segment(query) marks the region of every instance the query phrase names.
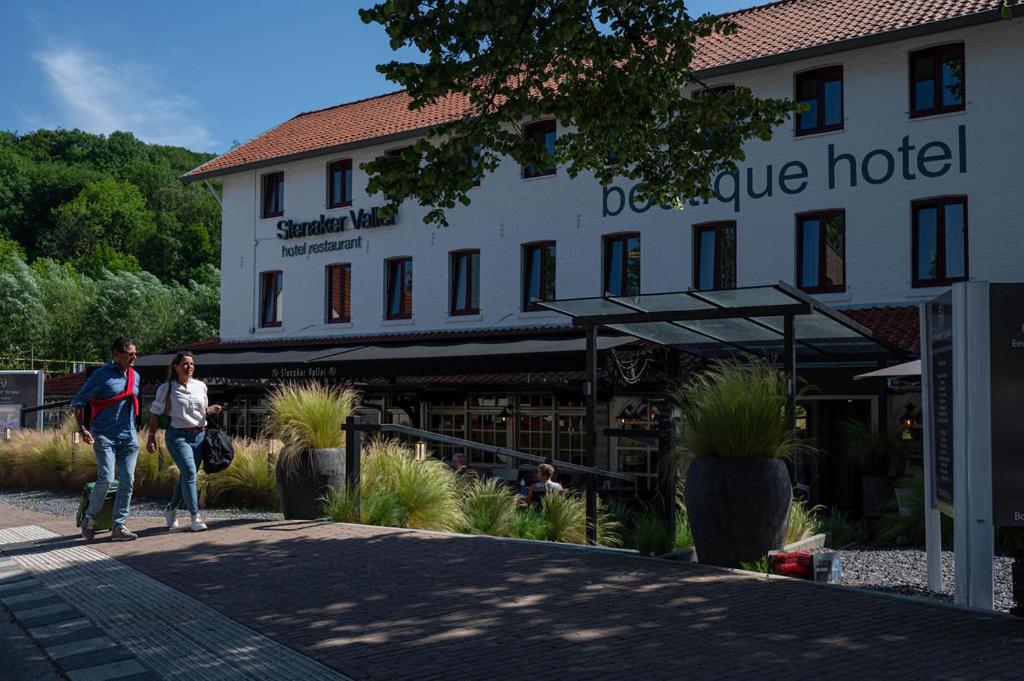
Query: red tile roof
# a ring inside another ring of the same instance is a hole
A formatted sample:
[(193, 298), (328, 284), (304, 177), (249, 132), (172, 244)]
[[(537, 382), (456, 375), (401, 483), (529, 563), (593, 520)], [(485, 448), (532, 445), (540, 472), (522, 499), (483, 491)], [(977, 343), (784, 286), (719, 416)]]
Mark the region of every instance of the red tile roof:
[(913, 355), (918, 355), (920, 351), (919, 342), (919, 327), (918, 308), (914, 306), (887, 306), (867, 308), (839, 310), (845, 315), (874, 331), (878, 335)]
[[(740, 28), (733, 36), (714, 35), (699, 41), (695, 63), (698, 69), (705, 70), (771, 57), (799, 56), (802, 50), (819, 47), (838, 49), (854, 46), (850, 41), (915, 28), (941, 27), (944, 21), (973, 17), (980, 20), (997, 20), (1001, 0), (785, 0), (740, 11), (728, 15)], [(410, 98), (405, 90), (300, 114), (245, 143), (187, 173), (185, 179), (209, 177), (267, 164), (274, 160), (295, 158), (349, 145), (354, 146), (393, 136), (411, 136), (424, 128), (459, 119), (469, 111), (468, 99), (460, 95), (449, 97), (414, 111), (408, 108)]]

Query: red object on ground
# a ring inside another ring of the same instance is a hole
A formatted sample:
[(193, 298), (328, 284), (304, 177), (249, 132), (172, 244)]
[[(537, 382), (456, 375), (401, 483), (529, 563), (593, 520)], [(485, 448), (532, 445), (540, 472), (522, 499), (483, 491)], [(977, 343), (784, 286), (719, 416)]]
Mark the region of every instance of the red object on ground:
[(813, 555), (807, 551), (781, 551), (770, 555), (771, 571), (775, 574), (807, 579), (813, 579)]

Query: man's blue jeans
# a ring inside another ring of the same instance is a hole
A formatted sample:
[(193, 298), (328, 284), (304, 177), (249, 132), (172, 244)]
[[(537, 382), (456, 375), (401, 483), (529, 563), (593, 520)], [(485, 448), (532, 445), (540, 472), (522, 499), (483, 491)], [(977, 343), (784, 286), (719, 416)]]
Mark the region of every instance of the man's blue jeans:
[(97, 464), (97, 479), (85, 514), (95, 519), (101, 512), (109, 485), (113, 481), (116, 468), (116, 476), (119, 483), (114, 502), (113, 525), (124, 525), (128, 517), (134, 479), (134, 474), (139, 448), (134, 433), (127, 438), (112, 439), (96, 434), (93, 447)]
[(198, 515), (198, 498), (196, 482), (198, 467), (201, 461), (200, 446), (205, 438), (205, 432), (201, 431), (195, 432), (171, 427), (167, 429), (165, 438), (168, 450), (179, 471), (179, 477), (174, 489), (169, 506), (175, 510), (184, 498), (192, 517)]

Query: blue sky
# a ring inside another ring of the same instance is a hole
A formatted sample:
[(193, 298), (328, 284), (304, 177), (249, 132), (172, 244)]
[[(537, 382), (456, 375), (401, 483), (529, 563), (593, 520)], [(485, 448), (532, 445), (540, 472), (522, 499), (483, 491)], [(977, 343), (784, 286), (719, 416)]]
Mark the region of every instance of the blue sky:
[[(356, 9), (371, 4), (371, 0), (231, 0), (224, 2), (125, 0), (94, 1), (4, 0), (0, 5), (0, 58), (6, 69), (0, 84), (0, 130), (26, 132), (39, 128), (80, 128), (98, 134), (127, 129), (148, 142), (185, 146), (195, 150), (223, 152), (236, 140), (245, 141), (297, 113), (399, 89), (375, 71), (375, 65), (395, 57), (381, 28), (362, 24)], [(722, 12), (760, 3), (748, 0), (702, 1), (691, 3), (691, 12)], [(407, 60), (415, 56), (408, 52), (396, 57)]]

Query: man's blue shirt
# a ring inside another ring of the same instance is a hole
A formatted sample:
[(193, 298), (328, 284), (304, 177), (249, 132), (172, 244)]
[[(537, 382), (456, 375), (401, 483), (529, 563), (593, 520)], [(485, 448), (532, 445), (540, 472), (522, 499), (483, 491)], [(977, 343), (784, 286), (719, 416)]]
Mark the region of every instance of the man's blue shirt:
[[(104, 409), (97, 415), (93, 415), (93, 420), (89, 428), (94, 436), (98, 435), (114, 440), (133, 439), (135, 435), (134, 401), (127, 397)], [(111, 362), (93, 372), (71, 402), (72, 406), (83, 407), (93, 398), (102, 399), (112, 397), (124, 391), (127, 380), (127, 373), (122, 371), (115, 363)], [(135, 371), (134, 380), (134, 395), (139, 396), (140, 376)]]

